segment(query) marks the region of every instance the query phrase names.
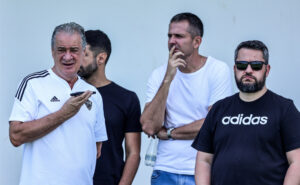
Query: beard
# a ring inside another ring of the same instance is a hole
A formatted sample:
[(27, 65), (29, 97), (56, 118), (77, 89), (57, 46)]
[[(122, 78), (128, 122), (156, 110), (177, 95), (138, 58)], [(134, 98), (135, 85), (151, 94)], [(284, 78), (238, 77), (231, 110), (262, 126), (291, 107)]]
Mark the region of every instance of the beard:
[[(262, 79), (259, 82), (255, 77), (250, 74), (243, 75), (240, 79), (237, 79), (237, 77), (235, 74), (235, 78), (236, 84), (238, 88), (241, 92), (248, 93), (254, 93), (259, 91), (265, 86), (266, 76), (266, 70), (265, 72)], [(249, 76), (253, 78), (255, 82), (251, 83), (243, 83), (243, 81), (242, 81), (245, 76)]]
[(78, 70), (78, 75), (83, 78), (85, 79), (89, 79), (94, 73), (96, 70), (97, 72), (98, 66), (95, 58), (94, 61), (92, 63), (85, 67), (81, 66), (80, 67), (79, 72)]

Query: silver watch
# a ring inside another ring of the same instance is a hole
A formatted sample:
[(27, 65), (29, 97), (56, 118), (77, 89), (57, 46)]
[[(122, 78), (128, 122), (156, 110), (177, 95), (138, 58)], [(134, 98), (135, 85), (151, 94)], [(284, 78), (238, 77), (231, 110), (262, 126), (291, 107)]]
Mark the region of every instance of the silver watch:
[(168, 128), (167, 131), (167, 135), (168, 139), (173, 139), (171, 135), (171, 132), (175, 129), (173, 128)]

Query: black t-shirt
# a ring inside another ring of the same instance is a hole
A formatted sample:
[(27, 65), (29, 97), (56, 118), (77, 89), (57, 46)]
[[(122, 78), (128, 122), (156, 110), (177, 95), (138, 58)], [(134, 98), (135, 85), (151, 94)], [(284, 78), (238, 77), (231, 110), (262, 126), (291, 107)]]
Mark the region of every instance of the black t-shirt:
[(141, 132), (141, 125), (139, 120), (141, 115), (140, 104), (138, 98), (136, 94), (118, 85), (113, 82), (103, 87), (97, 88), (101, 95), (103, 100), (104, 111), (108, 140), (103, 143), (101, 153), (101, 157), (97, 161), (96, 168), (94, 176), (94, 185), (111, 185), (118, 184), (122, 174), (124, 166), (122, 142), (123, 142), (126, 132)]
[(214, 154), (211, 172), (211, 179), (212, 185), (282, 185), (288, 166), (288, 162), (286, 156), (286, 152), (300, 148), (300, 114), (291, 100), (282, 97), (268, 90), (262, 97), (255, 101), (251, 102), (245, 102), (240, 99), (238, 93), (232, 96), (219, 101), (213, 105), (206, 118), (204, 124), (192, 145), (196, 149), (203, 152)]

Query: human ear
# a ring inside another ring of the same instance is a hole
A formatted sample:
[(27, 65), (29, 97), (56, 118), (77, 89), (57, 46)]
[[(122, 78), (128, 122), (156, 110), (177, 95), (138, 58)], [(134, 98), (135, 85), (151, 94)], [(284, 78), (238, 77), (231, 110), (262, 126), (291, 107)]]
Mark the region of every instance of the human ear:
[(107, 58), (107, 53), (105, 52), (100, 52), (97, 56), (96, 58), (98, 66), (99, 65), (105, 64), (105, 62)]

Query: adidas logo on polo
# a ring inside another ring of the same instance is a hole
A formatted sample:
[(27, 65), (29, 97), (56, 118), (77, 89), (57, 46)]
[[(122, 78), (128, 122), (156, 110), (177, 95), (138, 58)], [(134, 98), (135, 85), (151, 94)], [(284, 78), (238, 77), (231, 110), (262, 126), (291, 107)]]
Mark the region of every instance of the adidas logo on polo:
[(245, 116), (244, 118), (243, 114), (238, 114), (238, 116), (226, 116), (222, 118), (222, 124), (225, 125), (231, 124), (234, 125), (263, 125), (267, 124), (268, 120), (268, 117), (266, 116), (253, 116), (253, 114), (248, 115), (250, 116)]
[(55, 96), (49, 101), (52, 102), (60, 102), (60, 100)]

